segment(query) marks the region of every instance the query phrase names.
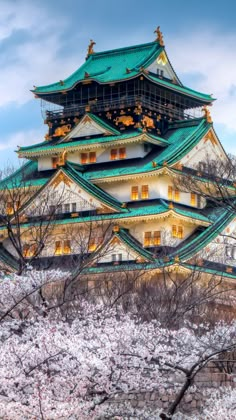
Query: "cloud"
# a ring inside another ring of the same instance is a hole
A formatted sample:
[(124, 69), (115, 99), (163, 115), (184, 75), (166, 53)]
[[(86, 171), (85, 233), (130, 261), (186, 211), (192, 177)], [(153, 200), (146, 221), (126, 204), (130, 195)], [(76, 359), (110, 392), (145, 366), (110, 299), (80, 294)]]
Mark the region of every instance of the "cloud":
[(41, 128), (43, 129), (37, 130), (25, 130), (19, 131), (4, 137), (3, 141), (0, 145), (0, 151), (5, 151), (8, 149), (12, 151), (17, 149), (17, 146), (24, 146), (33, 144), (41, 142), (43, 140), (45, 132), (45, 127)]
[[(68, 57), (65, 61), (60, 51), (64, 30), (68, 24), (67, 19), (62, 19), (59, 24), (55, 14), (49, 15), (48, 11), (43, 3), (33, 2), (29, 0), (6, 1), (1, 0), (0, 29), (0, 106), (5, 106), (12, 102), (19, 104), (23, 104), (32, 99), (32, 95), (29, 91), (37, 81), (41, 84), (53, 82), (67, 74), (71, 73), (72, 64), (74, 61), (74, 57)], [(21, 36), (21, 42), (18, 41)]]
[(236, 113), (236, 56), (234, 52), (236, 43), (236, 34), (229, 34), (219, 31), (209, 29), (207, 30), (202, 30), (196, 33), (188, 33), (188, 36), (181, 35), (176, 37), (168, 43), (168, 52), (173, 65), (177, 72), (182, 78), (183, 82), (186, 80), (192, 80), (191, 87), (202, 92), (211, 93), (217, 100), (212, 107), (211, 112), (215, 123), (224, 125), (225, 132), (232, 133), (236, 133), (236, 127), (235, 121)]

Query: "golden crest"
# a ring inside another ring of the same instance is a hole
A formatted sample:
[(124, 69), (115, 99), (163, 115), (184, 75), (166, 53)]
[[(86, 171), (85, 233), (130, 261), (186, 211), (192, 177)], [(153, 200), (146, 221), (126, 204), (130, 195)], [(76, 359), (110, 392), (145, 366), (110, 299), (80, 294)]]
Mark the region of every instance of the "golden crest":
[(142, 120), (141, 121), (144, 126), (144, 127), (149, 128), (153, 128), (153, 129), (155, 128), (154, 121), (153, 119), (147, 116), (143, 116)]
[(126, 126), (134, 125), (135, 124), (133, 120), (133, 117), (131, 116), (123, 116), (125, 115), (117, 117), (114, 120), (114, 121), (117, 126), (120, 122), (121, 123)]
[(72, 182), (65, 174), (61, 172), (62, 173), (59, 173), (57, 177), (53, 180), (52, 184), (55, 189), (62, 181), (65, 185), (69, 186), (73, 183)]
[(60, 137), (65, 136), (69, 131), (70, 133), (71, 128), (71, 124), (66, 124), (68, 125), (64, 125), (60, 127), (57, 127), (54, 132), (53, 137)]

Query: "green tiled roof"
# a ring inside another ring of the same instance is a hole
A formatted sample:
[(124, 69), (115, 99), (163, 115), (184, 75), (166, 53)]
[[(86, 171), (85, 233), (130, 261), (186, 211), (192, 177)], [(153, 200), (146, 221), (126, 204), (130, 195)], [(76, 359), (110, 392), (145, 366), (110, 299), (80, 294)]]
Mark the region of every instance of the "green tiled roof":
[[(32, 183), (33, 181), (34, 175), (38, 173), (38, 166), (37, 162), (27, 162), (27, 163), (23, 165), (16, 171), (9, 176), (0, 181), (0, 189), (10, 189), (18, 187), (24, 187), (28, 185), (31, 185), (31, 176), (32, 178)], [(35, 179), (36, 186), (38, 179)], [(41, 182), (45, 181), (42, 181), (43, 177), (42, 175)], [(49, 179), (47, 178), (45, 182)]]
[[(72, 89), (77, 83), (86, 80), (93, 80), (102, 83), (108, 83), (126, 80), (136, 77), (143, 72), (143, 69), (148, 67), (160, 54), (165, 49), (158, 44), (158, 42), (152, 42), (150, 43), (127, 47), (101, 52), (91, 54), (82, 66), (70, 76), (62, 81), (57, 82), (49, 85), (37, 87), (33, 92), (40, 95), (50, 94)], [(157, 77), (153, 73), (148, 74), (144, 73), (144, 76), (148, 78), (155, 83), (195, 98), (203, 102), (212, 102), (213, 98), (209, 95), (206, 95), (168, 81), (163, 80)]]
[[(127, 207), (126, 209), (122, 208), (122, 210), (118, 213), (102, 214), (87, 216), (70, 217), (61, 219), (56, 219), (51, 223), (58, 225), (80, 223), (95, 222), (101, 220), (112, 220), (116, 221), (124, 219), (136, 218), (148, 216), (152, 216), (166, 214), (173, 212), (178, 216), (188, 217), (189, 219), (199, 221), (199, 225), (205, 225), (211, 222), (203, 215), (190, 210), (188, 210), (184, 205), (182, 211), (179, 207), (178, 211), (175, 211), (175, 209), (170, 209), (164, 202), (160, 201), (160, 202), (149, 205), (142, 206), (135, 208), (131, 208)], [(26, 222), (22, 224), (22, 227), (26, 227), (30, 225), (30, 222)], [(107, 194), (106, 200), (108, 205), (108, 199), (111, 197)], [(115, 204), (110, 203), (109, 205), (115, 207)], [(0, 230), (4, 230), (4, 227), (0, 227)], [(35, 227), (38, 222), (34, 222)], [(101, 195), (98, 199), (102, 200)], [(105, 198), (102, 199), (105, 201)], [(99, 188), (99, 192), (101, 191)], [(94, 190), (93, 193), (94, 196)]]
[[(25, 156), (29, 158), (32, 156), (37, 156), (45, 154), (52, 152), (67, 150), (72, 150), (76, 149), (81, 146), (87, 146), (105, 144), (112, 143), (112, 145), (118, 142), (136, 138), (143, 136), (144, 134), (141, 130), (137, 129), (137, 130), (127, 133), (120, 134), (118, 135), (104, 136), (93, 138), (88, 139), (68, 141), (55, 144), (55, 142), (45, 142), (37, 144), (30, 146), (21, 147), (18, 151), (19, 155)], [(150, 139), (155, 140), (156, 144), (160, 145), (165, 146), (169, 144), (168, 140), (162, 138), (145, 132), (145, 137)]]
[(126, 213), (128, 209), (122, 208), (122, 203), (103, 190), (88, 181), (80, 175), (68, 164), (67, 168), (63, 168), (62, 171), (66, 174), (72, 179), (86, 191), (90, 194), (91, 194), (99, 200), (111, 207), (115, 209), (124, 213)]
[(186, 242), (183, 246), (180, 246), (178, 250), (177, 250), (171, 255), (178, 255), (180, 259), (185, 261), (189, 259), (196, 254), (216, 238), (226, 227), (235, 217), (235, 212), (231, 209), (227, 209), (222, 211), (221, 216), (218, 216), (214, 223), (213, 223), (207, 228), (191, 240)]
[[(59, 82), (44, 86), (37, 87), (33, 92), (37, 94), (46, 94), (54, 92), (58, 92), (71, 89), (79, 82), (85, 80), (85, 73), (89, 74), (89, 79), (95, 80), (100, 83), (105, 83), (128, 79), (132, 78), (140, 73), (140, 68), (148, 65), (157, 58), (163, 49), (157, 42), (152, 42), (150, 43), (122, 48), (91, 54), (82, 66), (71, 75), (63, 81), (63, 85)], [(130, 73), (125, 72), (127, 68), (131, 69)]]

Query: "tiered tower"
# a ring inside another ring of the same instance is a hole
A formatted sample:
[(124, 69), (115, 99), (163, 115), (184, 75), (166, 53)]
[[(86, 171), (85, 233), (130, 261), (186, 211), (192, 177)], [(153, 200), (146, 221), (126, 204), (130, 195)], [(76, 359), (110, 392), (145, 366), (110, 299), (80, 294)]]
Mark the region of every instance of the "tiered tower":
[[(22, 238), (25, 257), (31, 258), (35, 251), (35, 245), (27, 235), (30, 227), (45, 223), (52, 216), (50, 222), (53, 228), (37, 258), (37, 264), (41, 267), (65, 265), (65, 261), (80, 261), (82, 251), (88, 255), (106, 248), (106, 252), (98, 253), (96, 260), (87, 268), (91, 273), (112, 272), (127, 269), (159, 270), (167, 266), (188, 271), (193, 269), (228, 276), (234, 277), (233, 251), (225, 250), (225, 244), (219, 239), (222, 232), (234, 230), (234, 216), (233, 211), (222, 206), (216, 211), (205, 199), (193, 192), (183, 192), (176, 186), (175, 177), (191, 174), (204, 183), (204, 169), (207, 155), (216, 160), (225, 162), (227, 157), (214, 130), (208, 107), (214, 100), (211, 95), (203, 94), (183, 86), (173, 68), (166, 52), (162, 34), (158, 26), (154, 42), (102, 52), (94, 52), (95, 42), (91, 40), (84, 64), (69, 77), (47, 86), (36, 87), (33, 91), (35, 97), (40, 99), (48, 131), (43, 142), (18, 149), (18, 156), (29, 160), (21, 169), (1, 183), (2, 192), (12, 183), (16, 186), (23, 180), (28, 186), (27, 197), (17, 210), (21, 217)], [(16, 268), (18, 259), (3, 223), (1, 253), (2, 265), (10, 269)], [(206, 257), (208, 251), (217, 247), (217, 257)], [(87, 232), (82, 239), (87, 248), (82, 250), (81, 233)], [(47, 196), (47, 205), (42, 213), (42, 202)], [(112, 232), (108, 240), (107, 231)]]

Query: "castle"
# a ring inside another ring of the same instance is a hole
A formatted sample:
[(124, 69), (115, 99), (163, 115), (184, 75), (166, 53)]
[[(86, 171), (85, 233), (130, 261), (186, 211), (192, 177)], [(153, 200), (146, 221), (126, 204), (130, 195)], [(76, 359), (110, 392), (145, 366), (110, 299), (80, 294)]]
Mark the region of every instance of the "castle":
[[(183, 86), (171, 64), (164, 45), (163, 35), (158, 27), (155, 33), (156, 39), (149, 43), (100, 52), (94, 52), (95, 42), (91, 40), (85, 63), (69, 77), (46, 86), (35, 87), (33, 91), (35, 97), (41, 100), (45, 123), (49, 127), (43, 142), (18, 148), (18, 157), (28, 160), (21, 168), (1, 182), (0, 188), (5, 200), (5, 211), (0, 228), (0, 267), (7, 271), (15, 271), (21, 259), (32, 261), (37, 253), (37, 265), (46, 268), (52, 262), (57, 266), (73, 259), (74, 263), (79, 263), (81, 255), (97, 255), (86, 268), (90, 273), (117, 272), (123, 269), (157, 271), (167, 267), (185, 272), (197, 271), (231, 278), (235, 277), (235, 247), (224, 237), (226, 232), (228, 236), (235, 230), (235, 213), (225, 205), (216, 207), (202, 196), (191, 191), (181, 191), (175, 181), (178, 177), (191, 176), (203, 183), (207, 155), (219, 162), (227, 162), (227, 156), (214, 130), (208, 106), (214, 102), (213, 97)], [(10, 201), (13, 189), (15, 196), (21, 191), (21, 199)], [(37, 237), (38, 232), (46, 231), (47, 226), (48, 230), (44, 237)], [(17, 246), (13, 242), (14, 234), (17, 238)], [(6, 220), (10, 222), (11, 233), (7, 224)]]

